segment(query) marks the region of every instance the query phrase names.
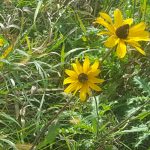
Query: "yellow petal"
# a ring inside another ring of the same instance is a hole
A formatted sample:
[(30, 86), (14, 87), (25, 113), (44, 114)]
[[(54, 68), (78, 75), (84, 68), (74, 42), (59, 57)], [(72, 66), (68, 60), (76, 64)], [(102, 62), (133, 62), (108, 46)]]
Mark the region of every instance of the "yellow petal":
[(80, 91), (80, 97), (81, 101), (85, 101), (86, 99), (86, 93), (85, 93), (82, 91)]
[(78, 90), (80, 90), (83, 85), (82, 83), (78, 82), (77, 85), (76, 89), (73, 94), (74, 96)]
[(78, 83), (72, 83), (63, 91), (66, 93), (70, 93), (75, 90), (76, 90), (77, 84)]
[(65, 73), (69, 76), (75, 78), (79, 77), (78, 76), (78, 74), (74, 71), (67, 69), (66, 68)]
[(104, 13), (102, 13), (101, 11), (100, 16), (108, 22), (112, 24), (112, 20), (110, 16), (108, 14)]
[(130, 33), (130, 29), (129, 31), (129, 38), (132, 37), (141, 37), (145, 38), (143, 37), (148, 38), (149, 36), (149, 32), (148, 31), (136, 32), (132, 33), (134, 32)]
[(78, 63), (73, 63), (72, 66), (75, 72), (79, 75), (81, 72), (80, 73), (80, 69), (77, 64)]
[(123, 23), (123, 19), (121, 11), (118, 9), (117, 8), (114, 12), (114, 24), (116, 28), (120, 27)]
[(127, 43), (130, 45), (132, 44), (138, 47), (140, 47), (140, 44), (137, 42), (133, 40), (129, 39), (123, 41)]
[(126, 46), (124, 42), (122, 41), (121, 40), (118, 44), (116, 51), (116, 53), (119, 58), (123, 58), (126, 54)]
[(132, 32), (131, 33), (129, 29), (129, 33), (128, 37), (130, 40), (139, 41), (150, 41), (149, 34), (149, 32), (145, 31)]
[(88, 82), (84, 84), (84, 85), (86, 89), (86, 93), (89, 95), (91, 95), (92, 94), (88, 84)]
[(90, 66), (90, 62), (88, 57), (86, 55), (83, 65), (83, 72), (86, 73), (88, 72)]
[(119, 39), (115, 36), (114, 35), (110, 37), (104, 42), (106, 43), (104, 43), (106, 47), (112, 48), (113, 47), (118, 43)]
[(98, 23), (102, 25), (109, 30), (109, 33), (110, 31), (113, 35), (115, 32), (115, 30), (113, 26), (109, 24), (105, 21), (104, 20), (103, 18), (99, 17), (98, 17), (95, 22), (96, 23)]
[(100, 79), (93, 77), (88, 77), (89, 81), (89, 82), (96, 83), (103, 83), (104, 81), (104, 79)]
[(143, 22), (140, 23), (131, 27), (130, 28), (130, 32), (131, 34), (134, 33), (141, 31), (144, 31), (146, 27), (146, 24)]
[(76, 65), (80, 73), (84, 71), (83, 70), (82, 66), (79, 62), (77, 58), (76, 60)]
[(129, 18), (123, 21), (123, 25), (127, 24), (130, 25), (133, 23), (133, 19), (131, 18)]
[(80, 89), (80, 97), (81, 101), (85, 101), (86, 99), (87, 93), (87, 89), (86, 88), (88, 87), (84, 86)]
[(90, 70), (88, 73), (88, 76), (98, 76), (101, 71), (99, 70), (101, 69), (98, 69), (94, 71)]
[(97, 34), (98, 36), (105, 35), (111, 35), (111, 33), (107, 31), (102, 31)]
[(91, 71), (94, 72), (98, 69), (99, 65), (99, 61), (97, 59), (91, 67)]
[(139, 47), (134, 46), (141, 54), (146, 55), (145, 51), (143, 50)]
[(150, 41), (150, 38), (140, 37), (132, 37), (129, 39), (136, 41)]
[(139, 44), (135, 42), (131, 42), (130, 45), (132, 46), (140, 52), (141, 54), (146, 55), (145, 51), (141, 49)]
[(65, 79), (63, 83), (63, 85), (70, 83), (77, 82), (77, 79), (71, 78), (73, 77), (69, 77)]
[(98, 86), (95, 84), (91, 82), (88, 82), (90, 88), (96, 91), (101, 91), (102, 89)]

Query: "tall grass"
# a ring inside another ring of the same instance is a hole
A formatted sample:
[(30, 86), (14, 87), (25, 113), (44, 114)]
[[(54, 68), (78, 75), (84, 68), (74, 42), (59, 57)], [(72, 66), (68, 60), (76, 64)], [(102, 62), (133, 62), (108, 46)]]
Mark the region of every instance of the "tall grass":
[[(81, 61), (85, 54), (89, 56), (92, 63), (96, 59), (102, 60), (108, 50), (103, 43), (106, 37), (98, 37), (97, 34), (102, 27), (98, 28), (92, 23), (100, 11), (107, 12), (112, 15), (114, 9), (119, 8), (123, 13), (126, 18), (133, 17), (135, 22), (145, 21), (149, 31), (150, 15), (150, 0), (107, 0), (103, 1), (97, 0), (41, 0), (37, 1), (23, 0), (16, 1), (12, 0), (3, 0), (0, 5), (0, 39), (4, 39), (4, 44), (0, 49), (0, 149), (5, 150), (29, 150), (38, 134), (51, 118), (60, 111), (71, 96), (64, 93), (63, 81), (66, 76), (64, 72), (64, 68), (69, 68), (71, 63), (78, 57)], [(150, 149), (149, 137), (150, 135), (149, 125), (150, 111), (149, 106), (150, 92), (150, 71), (149, 67), (150, 63), (150, 59), (149, 51), (150, 43), (141, 43), (148, 56), (144, 56), (133, 52), (120, 61), (112, 52), (101, 64), (101, 77), (105, 79), (101, 93), (95, 93), (96, 97), (90, 97), (88, 101), (84, 103), (81, 102), (77, 96), (54, 121), (48, 128), (40, 140), (36, 149), (45, 150), (136, 150), (146, 150)]]

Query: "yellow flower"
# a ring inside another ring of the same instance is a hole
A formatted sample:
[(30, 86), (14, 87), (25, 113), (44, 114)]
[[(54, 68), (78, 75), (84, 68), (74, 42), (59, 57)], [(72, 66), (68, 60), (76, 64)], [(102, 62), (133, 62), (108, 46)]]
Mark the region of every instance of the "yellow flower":
[(100, 69), (98, 69), (99, 65), (99, 61), (97, 60), (95, 61), (93, 65), (90, 66), (90, 62), (88, 57), (85, 57), (85, 59), (83, 63), (83, 65), (82, 66), (76, 58), (76, 62), (72, 64), (73, 70), (70, 70), (66, 69), (65, 72), (69, 77), (66, 78), (63, 83), (64, 85), (66, 84), (70, 84), (63, 92), (70, 93), (74, 91), (74, 96), (78, 90), (79, 92), (80, 90), (80, 97), (81, 101), (85, 101), (88, 93), (89, 97), (91, 94), (91, 89), (92, 89), (96, 91), (101, 91), (101, 88), (95, 84), (100, 83), (105, 82), (103, 81), (105, 80), (96, 78), (96, 76), (98, 76), (100, 72)]
[(11, 44), (4, 52), (0, 57), (0, 59), (5, 59), (10, 53), (13, 49), (13, 46)]
[(107, 28), (107, 31), (100, 32), (98, 35), (106, 34), (110, 37), (104, 42), (105, 46), (111, 48), (117, 45), (116, 52), (116, 53), (119, 58), (123, 58), (126, 54), (127, 50), (126, 49), (126, 44), (128, 44), (133, 47), (142, 54), (145, 55), (146, 55), (144, 51), (143, 49), (142, 51), (140, 44), (139, 45), (138, 41), (150, 41), (149, 35), (149, 31), (145, 31), (146, 26), (144, 22), (142, 22), (136, 25), (132, 26), (130, 25), (133, 23), (133, 19), (131, 18), (125, 19), (124, 21), (121, 11), (118, 9), (117, 8), (114, 12), (114, 23), (111, 18), (108, 14), (104, 13), (100, 13), (100, 17), (96, 18), (96, 21), (93, 23), (98, 23), (102, 25), (106, 28)]
[(0, 38), (0, 46), (1, 48), (4, 44), (4, 40)]

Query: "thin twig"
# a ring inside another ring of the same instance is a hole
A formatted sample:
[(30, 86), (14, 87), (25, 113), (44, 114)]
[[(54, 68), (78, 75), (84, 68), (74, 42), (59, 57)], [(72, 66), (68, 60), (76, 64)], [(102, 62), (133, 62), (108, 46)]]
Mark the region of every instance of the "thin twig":
[(36, 137), (31, 148), (30, 149), (30, 150), (34, 150), (34, 149), (39, 142), (41, 138), (47, 130), (48, 128), (53, 122), (60, 114), (61, 113), (65, 110), (65, 108), (69, 105), (72, 100), (73, 96), (61, 109), (58, 113), (54, 115), (54, 116), (42, 129)]

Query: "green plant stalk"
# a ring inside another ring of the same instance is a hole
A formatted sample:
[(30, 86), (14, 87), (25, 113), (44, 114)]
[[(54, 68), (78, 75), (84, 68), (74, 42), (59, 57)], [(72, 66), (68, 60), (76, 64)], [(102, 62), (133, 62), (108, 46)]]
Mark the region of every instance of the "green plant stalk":
[(34, 150), (36, 146), (39, 142), (41, 138), (47, 130), (48, 128), (53, 122), (65, 109), (70, 103), (72, 101), (73, 97), (71, 97), (69, 101), (60, 109), (58, 113), (54, 115), (52, 119), (47, 123), (37, 135), (35, 138), (35, 139), (31, 148), (30, 149), (30, 150)]
[(135, 13), (136, 1), (137, 0), (134, 0), (133, 5), (133, 18), (134, 20)]
[(96, 16), (97, 8), (98, 4), (98, 0), (96, 0), (94, 8), (94, 16)]
[(144, 9), (142, 13), (142, 17), (144, 20), (145, 22), (146, 17), (147, 5), (147, 0), (144, 0), (143, 4), (144, 2), (143, 7)]
[(98, 105), (95, 95), (94, 97), (96, 109), (97, 121), (97, 134), (96, 132), (98, 138), (99, 134), (99, 116), (98, 109)]

